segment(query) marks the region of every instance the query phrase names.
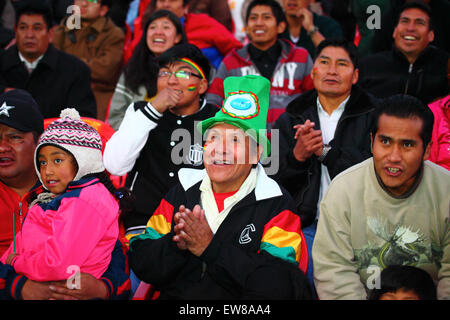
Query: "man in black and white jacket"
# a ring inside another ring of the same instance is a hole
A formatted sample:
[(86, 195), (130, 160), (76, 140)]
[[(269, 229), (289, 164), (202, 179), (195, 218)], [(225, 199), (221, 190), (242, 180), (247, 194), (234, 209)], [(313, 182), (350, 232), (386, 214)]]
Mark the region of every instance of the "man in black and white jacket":
[(111, 173), (117, 175), (127, 174), (126, 187), (130, 188), (136, 198), (135, 209), (124, 217), (124, 225), (128, 239), (132, 236), (143, 232), (149, 219), (166, 193), (178, 182), (178, 170), (185, 167), (190, 168), (203, 168), (203, 146), (201, 134), (195, 132), (195, 123), (212, 116), (218, 111), (217, 107), (206, 103), (202, 96), (207, 90), (210, 67), (207, 59), (198, 48), (190, 44), (184, 44), (173, 47), (160, 56), (158, 60), (160, 68), (157, 81), (157, 95), (151, 103), (141, 101), (132, 103), (128, 108), (119, 130), (113, 135), (106, 145), (104, 155), (104, 163), (107, 170)]

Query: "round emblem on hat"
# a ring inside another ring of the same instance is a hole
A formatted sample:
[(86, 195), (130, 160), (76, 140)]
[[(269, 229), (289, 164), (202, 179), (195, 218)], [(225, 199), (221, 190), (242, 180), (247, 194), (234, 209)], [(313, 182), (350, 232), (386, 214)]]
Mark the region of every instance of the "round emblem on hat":
[(257, 116), (259, 112), (259, 105), (257, 96), (251, 92), (241, 91), (236, 92), (231, 92), (224, 102), (222, 108), (222, 112), (231, 116), (231, 117), (243, 119), (249, 119)]

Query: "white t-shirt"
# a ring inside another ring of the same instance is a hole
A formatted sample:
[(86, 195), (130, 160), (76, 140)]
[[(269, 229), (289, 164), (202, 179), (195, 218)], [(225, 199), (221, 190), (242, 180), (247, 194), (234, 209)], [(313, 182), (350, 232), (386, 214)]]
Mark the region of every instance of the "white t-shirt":
[[(322, 134), (323, 143), (327, 144), (333, 139), (336, 130), (337, 124), (345, 109), (345, 106), (348, 101), (350, 97), (349, 95), (339, 106), (338, 108), (333, 111), (331, 115), (326, 112), (317, 97), (317, 108)], [(319, 197), (317, 205), (316, 221), (319, 217), (320, 211), (320, 203), (331, 181), (327, 167), (323, 164), (321, 164), (321, 180), (320, 184)]]

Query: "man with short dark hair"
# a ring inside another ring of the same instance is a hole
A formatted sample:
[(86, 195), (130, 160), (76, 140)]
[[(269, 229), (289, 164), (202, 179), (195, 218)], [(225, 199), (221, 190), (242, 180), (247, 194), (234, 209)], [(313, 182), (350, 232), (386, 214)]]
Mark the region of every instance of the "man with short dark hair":
[(51, 43), (53, 39), (51, 8), (43, 1), (36, 1), (24, 0), (19, 3), (16, 14), (16, 44), (7, 50), (0, 53), (0, 92), (4, 92), (13, 88), (19, 88), (27, 90), (37, 102), (44, 118), (58, 117), (63, 108), (70, 106), (78, 110), (81, 116), (91, 117), (95, 118), (97, 113), (95, 100), (90, 85), (90, 75), (88, 67), (77, 58), (57, 50)]
[(238, 50), (233, 50), (223, 60), (208, 91), (207, 98), (208, 102), (221, 106), (224, 97), (223, 86), (224, 79), (229, 76), (262, 75), (271, 81), (270, 104), (267, 122), (269, 129), (277, 119), (284, 111), (289, 102), (313, 87), (310, 76), (312, 65), (311, 57), (305, 49), (297, 47), (285, 40), (278, 40), (278, 35), (286, 29), (286, 21), (280, 4), (274, 0), (254, 0), (249, 4), (246, 14), (246, 31), (251, 43)]
[[(311, 75), (315, 89), (304, 93), (289, 104), (285, 113), (280, 116), (273, 128), (280, 131), (280, 169), (273, 177), (290, 192), (296, 202), (297, 209), (302, 219), (302, 226), (308, 245), (312, 245), (320, 213), (319, 204), (329, 185), (331, 180), (338, 174), (349, 167), (370, 157), (370, 138), (369, 134), (375, 108), (373, 99), (363, 90), (356, 85), (358, 78), (358, 60), (356, 47), (351, 43), (344, 40), (324, 40), (318, 47)], [(312, 282), (312, 269), (313, 261), (309, 261), (308, 276)]]
[(428, 5), (421, 1), (411, 1), (404, 5), (399, 15), (393, 34), (394, 44), (391, 50), (377, 53), (367, 56), (361, 61), (360, 74), (360, 85), (371, 93), (378, 97), (383, 98), (400, 93), (415, 96), (427, 104), (448, 94), (450, 88), (447, 74), (450, 67), (450, 58), (449, 53), (430, 44), (433, 40), (435, 35), (431, 18), (431, 10)]
[(67, 18), (63, 19), (60, 25), (56, 28), (53, 43), (56, 48), (77, 57), (87, 64), (91, 72), (91, 88), (96, 99), (97, 109), (97, 118), (104, 122), (109, 102), (112, 97), (121, 71), (124, 40), (124, 34), (122, 30), (106, 15), (111, 4), (111, 0), (74, 0), (73, 5), (80, 7), (81, 21), (81, 26), (73, 28), (67, 25)]
[(321, 214), (313, 247), (314, 271), (315, 285), (320, 299), (367, 299), (367, 290), (377, 287), (381, 270), (390, 265), (412, 265), (426, 270), (437, 284), (437, 295), (439, 299), (450, 299), (450, 223), (449, 219), (450, 201), (449, 195), (450, 185), (450, 172), (434, 163), (427, 161), (430, 151), (434, 117), (430, 109), (417, 98), (406, 95), (395, 95), (384, 100), (376, 111), (374, 125), (371, 131), (371, 148), (373, 157), (350, 168), (342, 173), (333, 180), (320, 206)]

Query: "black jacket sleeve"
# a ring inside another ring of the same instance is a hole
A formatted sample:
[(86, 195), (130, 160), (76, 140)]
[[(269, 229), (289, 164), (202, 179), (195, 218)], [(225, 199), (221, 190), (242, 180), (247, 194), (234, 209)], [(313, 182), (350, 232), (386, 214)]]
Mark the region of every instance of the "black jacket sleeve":
[(347, 146), (343, 147), (333, 147), (333, 141), (329, 142), (332, 148), (324, 159), (323, 163), (327, 168), (331, 179), (332, 179), (341, 172), (352, 166), (365, 160), (371, 157), (370, 142), (370, 137), (371, 136), (367, 135), (366, 148), (350, 147)]
[(184, 267), (190, 255), (189, 251), (179, 249), (176, 244), (172, 239), (175, 234), (173, 230), (174, 224), (171, 220), (179, 206), (180, 201), (184, 203), (187, 201), (176, 198), (183, 194), (182, 186), (177, 185), (162, 199), (160, 204), (152, 216), (161, 216), (170, 217), (171, 229), (168, 233), (164, 234), (162, 230), (156, 230), (148, 226), (144, 234), (134, 237), (130, 239), (130, 249), (128, 253), (130, 265), (130, 267), (139, 279), (145, 282), (150, 283), (158, 288), (162, 288), (175, 279), (180, 269)]
[(112, 253), (111, 261), (107, 269), (100, 279), (104, 282), (109, 290), (109, 298), (112, 300), (125, 300), (129, 298), (131, 287), (129, 276), (129, 272), (127, 271), (126, 258), (125, 254), (123, 252), (122, 245), (118, 239)]
[(184, 266), (188, 259), (189, 252), (186, 250), (180, 250), (172, 240), (175, 233), (171, 232), (158, 239), (153, 239), (149, 238), (145, 239), (140, 238), (132, 241), (130, 245), (130, 250), (128, 254), (131, 268), (138, 278), (143, 281), (151, 284), (158, 288), (162, 288), (168, 283), (175, 279), (178, 273)]
[[(305, 275), (299, 268), (298, 263), (293, 263), (274, 256), (263, 249), (252, 251), (245, 250), (241, 247), (234, 243), (213, 241), (206, 249), (200, 257), (206, 264), (206, 272), (219, 284), (229, 292), (233, 292), (242, 298), (251, 299), (311, 299), (311, 293), (308, 281)], [(268, 216), (265, 225), (275, 217), (280, 217), (282, 221), (288, 211), (292, 214), (295, 212), (294, 206), (290, 197), (278, 197), (279, 201), (272, 202), (272, 205), (264, 204), (269, 212), (276, 213)], [(300, 260), (307, 256), (307, 251), (301, 255)], [(300, 225), (298, 225), (297, 233), (301, 234)], [(283, 229), (288, 226), (281, 224), (278, 226)], [(283, 222), (285, 225), (289, 222)]]

